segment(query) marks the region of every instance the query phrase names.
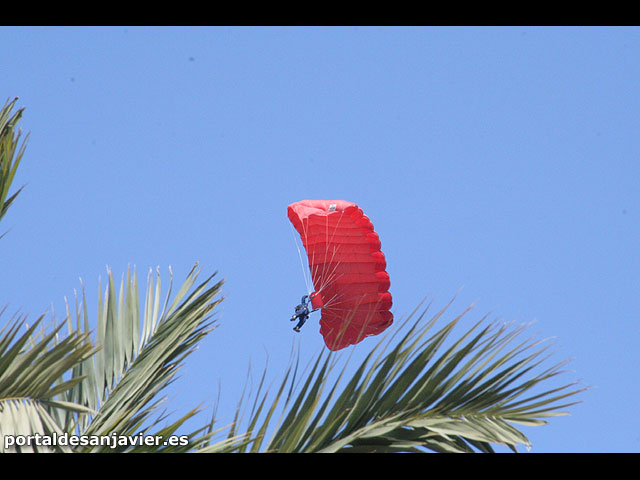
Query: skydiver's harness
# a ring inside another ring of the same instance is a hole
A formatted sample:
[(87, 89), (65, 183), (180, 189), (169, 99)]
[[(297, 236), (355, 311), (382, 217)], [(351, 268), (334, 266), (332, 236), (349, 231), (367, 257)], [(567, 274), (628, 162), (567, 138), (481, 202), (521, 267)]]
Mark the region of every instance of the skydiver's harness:
[(314, 312), (319, 309), (309, 310), (309, 304), (311, 301), (310, 295), (304, 295), (301, 300), (301, 303), (295, 307), (295, 314), (291, 317), (290, 321), (298, 320), (298, 324), (293, 328), (294, 331), (299, 332), (301, 327), (302, 327), (309, 317), (309, 314)]

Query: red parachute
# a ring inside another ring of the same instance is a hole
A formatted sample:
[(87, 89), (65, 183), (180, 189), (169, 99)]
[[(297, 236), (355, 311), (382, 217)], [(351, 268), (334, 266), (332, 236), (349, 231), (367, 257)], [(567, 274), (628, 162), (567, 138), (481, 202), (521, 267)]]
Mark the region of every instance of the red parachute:
[(328, 348), (335, 351), (359, 342), (368, 336), (379, 334), (393, 323), (393, 314), (389, 311), (392, 305), (392, 297), (389, 291), (390, 279), (386, 270), (386, 260), (381, 250), (381, 243), (371, 221), (355, 203), (339, 200), (304, 200), (288, 205), (288, 217), (300, 236), (306, 251), (315, 291), (311, 295), (313, 309), (322, 308), (321, 325), (320, 331)]

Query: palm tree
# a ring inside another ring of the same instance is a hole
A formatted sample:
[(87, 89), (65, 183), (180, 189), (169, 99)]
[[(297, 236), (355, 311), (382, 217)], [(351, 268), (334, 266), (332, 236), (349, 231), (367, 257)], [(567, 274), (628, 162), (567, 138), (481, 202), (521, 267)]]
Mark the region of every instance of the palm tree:
[[(415, 310), (391, 335), (384, 336), (357, 366), (348, 354), (321, 351), (305, 371), (299, 367), (300, 356), (296, 353), (274, 390), (265, 387), (266, 369), (255, 391), (243, 394), (230, 424), (217, 428), (217, 418), (208, 419), (193, 431), (183, 432), (186, 422), (202, 413), (198, 406), (174, 420), (164, 415), (162, 393), (199, 342), (216, 327), (215, 311), (221, 300), (222, 281), (214, 274), (199, 283), (196, 264), (174, 296), (170, 277), (168, 292), (163, 295), (160, 271), (149, 271), (144, 297), (139, 294), (137, 272), (129, 270), (117, 289), (112, 272), (108, 271), (105, 288), (100, 287), (96, 320), (90, 318), (83, 286), (61, 322), (41, 316), (29, 325), (25, 316), (13, 315), (0, 330), (0, 451), (132, 452), (490, 452), (499, 444), (516, 451), (517, 446), (531, 444), (519, 427), (545, 425), (548, 417), (568, 414), (564, 409), (576, 403), (570, 398), (583, 390), (573, 383), (556, 385), (551, 379), (562, 373), (563, 362), (548, 364), (548, 343), (532, 339), (518, 340), (527, 327), (504, 325), (482, 319), (455, 339), (452, 333), (469, 308), (447, 321), (441, 320), (451, 307), (451, 303), (429, 317), (431, 306)], [(6, 103), (0, 114), (0, 219), (19, 193), (8, 194), (17, 167), (24, 152), (25, 142), (18, 148), (20, 133), (16, 129), (23, 110), (11, 114), (16, 99)], [(175, 443), (145, 444), (141, 438), (178, 439)]]

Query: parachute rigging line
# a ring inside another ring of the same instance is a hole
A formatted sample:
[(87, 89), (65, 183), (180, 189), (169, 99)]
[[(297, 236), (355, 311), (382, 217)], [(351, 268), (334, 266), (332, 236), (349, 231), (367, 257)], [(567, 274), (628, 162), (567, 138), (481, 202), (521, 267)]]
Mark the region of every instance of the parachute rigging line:
[(307, 270), (304, 265), (304, 262), (298, 241), (296, 238), (294, 230), (291, 224), (289, 226), (293, 237), (294, 243), (296, 246), (298, 253), (305, 283), (308, 295), (312, 294), (312, 287), (311, 280), (307, 274)]

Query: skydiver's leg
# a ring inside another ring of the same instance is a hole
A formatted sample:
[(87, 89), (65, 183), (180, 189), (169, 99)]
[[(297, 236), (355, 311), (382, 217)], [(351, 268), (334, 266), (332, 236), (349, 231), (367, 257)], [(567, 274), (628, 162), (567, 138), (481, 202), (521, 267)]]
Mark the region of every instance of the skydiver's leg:
[(293, 329), (294, 331), (299, 332), (301, 327), (304, 323), (304, 321), (301, 317), (298, 323)]
[(294, 331), (299, 332), (300, 332), (300, 329), (304, 324), (308, 318), (308, 316), (300, 316), (298, 324), (294, 327)]

